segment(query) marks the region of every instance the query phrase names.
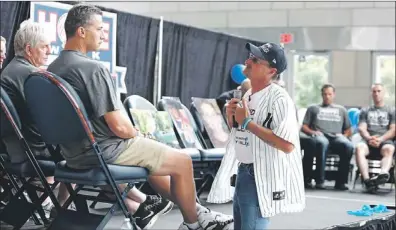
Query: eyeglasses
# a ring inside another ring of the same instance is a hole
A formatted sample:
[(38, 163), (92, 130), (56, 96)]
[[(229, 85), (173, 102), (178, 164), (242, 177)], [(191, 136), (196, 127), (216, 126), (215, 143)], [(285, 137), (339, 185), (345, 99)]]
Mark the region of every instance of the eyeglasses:
[(271, 67), (268, 62), (264, 60), (257, 57), (251, 53), (249, 53), (249, 59), (256, 64), (262, 64), (266, 66)]
[(259, 63), (260, 61), (260, 59), (255, 56), (251, 53), (249, 53), (249, 59), (250, 59), (255, 63)]

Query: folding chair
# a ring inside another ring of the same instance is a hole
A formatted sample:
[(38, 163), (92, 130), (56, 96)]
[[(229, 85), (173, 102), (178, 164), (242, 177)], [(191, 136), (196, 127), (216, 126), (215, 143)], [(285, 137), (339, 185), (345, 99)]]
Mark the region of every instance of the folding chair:
[[(206, 186), (216, 175), (218, 168), (225, 153), (225, 148), (207, 148), (207, 144), (203, 143), (203, 138), (194, 119), (192, 115), (185, 105), (184, 105), (179, 101), (174, 100), (167, 98), (164, 98), (159, 101), (158, 105), (158, 109), (162, 111), (167, 111), (167, 103), (172, 100), (172, 103), (176, 103), (179, 107), (183, 109), (186, 114), (187, 114), (189, 122), (193, 129), (199, 141), (201, 146), (198, 150), (201, 156), (200, 161), (192, 161), (196, 166), (193, 167), (200, 168), (197, 178), (204, 180), (202, 184), (197, 190), (197, 195), (199, 198)], [(175, 129), (177, 134), (177, 129)]]
[[(124, 102), (125, 109), (126, 109), (132, 121), (133, 121), (132, 115), (129, 110), (132, 109), (139, 109), (144, 110), (157, 111), (157, 108), (150, 102), (144, 98), (140, 96), (136, 95), (132, 95), (128, 97), (127, 97)], [(196, 164), (201, 161), (201, 156), (199, 150), (192, 148), (182, 148), (180, 150), (189, 155), (192, 159), (193, 163), (194, 173), (196, 175), (200, 175), (199, 166)], [(197, 196), (197, 201), (199, 204), (199, 200)], [(177, 136), (177, 132), (175, 132), (176, 134)], [(179, 141), (180, 143), (180, 139), (179, 137)], [(195, 177), (196, 178), (199, 176)]]
[[(132, 120), (132, 114), (130, 114), (129, 109), (139, 109), (144, 110), (157, 111), (157, 108), (150, 102), (144, 98), (140, 96), (136, 95), (132, 95), (128, 97), (127, 97), (124, 102), (125, 107), (128, 112), (129, 115)], [(200, 152), (196, 149), (192, 148), (183, 148), (180, 150), (188, 154), (189, 154), (193, 161), (194, 162), (192, 163), (201, 161), (201, 157)], [(177, 135), (177, 132), (174, 133)], [(179, 141), (180, 143), (180, 139), (179, 137)]]
[[(1, 214), (1, 220), (17, 228), (22, 227), (31, 215), (36, 225), (40, 223), (35, 215), (34, 211), (38, 212), (44, 224), (50, 224), (45, 215), (42, 204), (49, 196), (56, 209), (60, 209), (59, 204), (52, 190), (59, 184), (56, 182), (50, 186), (45, 177), (54, 175), (55, 163), (51, 160), (37, 160), (30, 148), (21, 131), (21, 121), (13, 104), (5, 91), (1, 86), (1, 138), (16, 138), (22, 147), (21, 150), (25, 152), (28, 159), (19, 163), (14, 163), (1, 157), (1, 167), (5, 170), (7, 177), (15, 192), (10, 201), (5, 207)], [(33, 184), (31, 183), (38, 177), (42, 187)], [(25, 190), (33, 203), (28, 202), (24, 194)], [(21, 188), (14, 178), (15, 175), (22, 183)], [(40, 198), (35, 192), (42, 192)]]
[[(59, 77), (49, 72), (37, 72), (30, 75), (25, 82), (25, 97), (33, 120), (37, 126), (44, 141), (48, 144), (59, 145), (87, 140), (89, 141), (98, 158), (99, 166), (90, 169), (82, 170), (78, 170), (68, 167), (66, 161), (59, 162), (56, 166), (55, 173), (55, 181), (64, 182), (70, 194), (69, 198), (65, 203), (61, 211), (52, 223), (49, 229), (59, 230), (66, 229), (103, 229), (114, 213), (121, 209), (125, 217), (129, 219), (134, 229), (137, 229), (134, 218), (128, 211), (126, 206), (123, 200), (134, 183), (147, 180), (148, 170), (141, 167), (124, 166), (107, 164), (104, 160), (102, 155), (102, 151), (93, 134), (92, 127), (85, 109), (78, 95), (72, 87), (65, 81)], [(116, 202), (104, 216), (90, 213), (87, 204), (87, 200), (97, 200), (97, 197), (85, 194), (81, 194), (80, 191), (84, 191), (99, 192), (89, 187), (109, 186), (110, 185), (112, 193), (116, 196)], [(127, 188), (120, 194), (117, 185), (128, 183)], [(72, 201), (76, 205), (77, 211), (66, 210)], [(71, 184), (78, 184), (73, 191)]]

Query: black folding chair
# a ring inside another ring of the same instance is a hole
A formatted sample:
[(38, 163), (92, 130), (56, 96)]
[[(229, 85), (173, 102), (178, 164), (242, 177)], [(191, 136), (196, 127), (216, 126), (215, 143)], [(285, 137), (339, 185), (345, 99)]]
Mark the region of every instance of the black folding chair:
[[(40, 224), (34, 212), (37, 211), (41, 218), (44, 224), (50, 224), (45, 215), (42, 204), (49, 196), (56, 209), (60, 209), (59, 204), (52, 190), (58, 185), (57, 181), (50, 186), (45, 177), (54, 176), (55, 164), (52, 160), (37, 160), (30, 148), (21, 131), (21, 121), (13, 104), (5, 90), (1, 86), (1, 138), (16, 138), (22, 147), (21, 150), (26, 153), (28, 160), (23, 161), (18, 163), (14, 163), (1, 157), (0, 163), (6, 174), (12, 188), (16, 191), (1, 213), (1, 220), (17, 228), (22, 227), (31, 215), (35, 223)], [(38, 176), (41, 187), (32, 183)], [(25, 190), (33, 203), (28, 202), (24, 194)], [(15, 175), (23, 185), (21, 187), (14, 178)], [(42, 192), (42, 195), (39, 197), (36, 192)]]
[[(55, 180), (65, 184), (70, 194), (70, 196), (63, 206), (64, 207), (52, 223), (49, 229), (59, 230), (64, 229), (103, 229), (114, 213), (121, 209), (125, 217), (130, 219), (132, 226), (137, 229), (134, 218), (129, 212), (123, 200), (127, 195), (128, 191), (132, 188), (134, 183), (139, 182), (146, 181), (148, 174), (148, 170), (141, 167), (124, 166), (108, 164), (103, 160), (102, 151), (93, 134), (93, 130), (84, 106), (75, 90), (65, 81), (59, 77), (49, 72), (37, 72), (30, 75), (25, 82), (25, 97), (33, 120), (37, 126), (43, 139), (47, 144), (58, 145), (80, 142), (85, 140), (89, 141), (98, 158), (99, 166), (94, 168), (83, 170), (78, 170), (68, 167), (66, 161), (62, 161), (56, 165), (55, 174)], [(85, 194), (81, 194), (80, 191), (85, 191), (100, 192), (91, 187), (107, 186), (110, 185), (112, 193), (116, 198), (116, 202), (105, 215), (106, 216), (90, 213), (87, 204), (87, 200), (97, 200), (97, 197)], [(128, 183), (127, 188), (120, 194), (117, 185)], [(65, 209), (69, 206), (72, 201), (76, 206), (78, 212)], [(73, 191), (71, 184), (78, 184)]]

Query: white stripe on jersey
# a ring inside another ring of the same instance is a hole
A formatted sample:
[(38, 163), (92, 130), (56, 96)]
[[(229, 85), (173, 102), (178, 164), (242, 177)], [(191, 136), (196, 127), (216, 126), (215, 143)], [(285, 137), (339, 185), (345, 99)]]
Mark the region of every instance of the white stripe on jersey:
[[(254, 152), (254, 167), (257, 190), (262, 216), (266, 217), (270, 217), (279, 213), (290, 212), (299, 212), (303, 210), (305, 206), (305, 195), (303, 182), (302, 165), (299, 138), (299, 127), (295, 115), (296, 113), (294, 104), (285, 90), (277, 85), (271, 84), (269, 89), (264, 93), (257, 109), (253, 120), (258, 124), (263, 124), (269, 114), (273, 115), (269, 126), (275, 134), (296, 146), (293, 151), (287, 154), (269, 145), (257, 137), (252, 137), (252, 148)], [(236, 173), (237, 165), (237, 161), (235, 157), (234, 142), (230, 141), (227, 146), (227, 153), (224, 158), (215, 179), (208, 197), (208, 202), (217, 203), (232, 201), (233, 189), (229, 184), (229, 179), (232, 174)], [(284, 199), (276, 200), (276, 196), (280, 197), (284, 190)], [(231, 132), (230, 139), (231, 141), (234, 137), (235, 132)]]

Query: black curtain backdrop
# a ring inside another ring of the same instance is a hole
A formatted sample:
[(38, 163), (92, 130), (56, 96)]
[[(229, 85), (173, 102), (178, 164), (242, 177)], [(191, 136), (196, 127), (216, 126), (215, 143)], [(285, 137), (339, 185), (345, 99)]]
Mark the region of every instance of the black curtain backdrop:
[(7, 51), (7, 57), (5, 63), (3, 63), (3, 68), (11, 61), (14, 56), (14, 36), (16, 32), (19, 28), (20, 23), (29, 18), (30, 12), (30, 2), (16, 1), (1, 1), (0, 4), (0, 35), (4, 37), (7, 41), (6, 45)]
[(233, 65), (238, 64), (243, 64), (248, 56), (248, 52), (245, 48), (246, 42), (251, 42), (257, 45), (259, 42), (236, 37), (224, 34), (186, 26), (168, 22), (164, 22), (163, 47), (162, 96), (179, 96), (184, 105), (189, 105), (191, 101), (191, 97), (197, 97), (214, 98), (218, 96), (223, 92), (237, 87), (230, 77), (230, 71)]
[(154, 80), (155, 65), (157, 49), (157, 45), (159, 26), (159, 20), (146, 17), (129, 14), (128, 13), (118, 12), (117, 21), (117, 65), (127, 67), (126, 84), (128, 96), (133, 94), (142, 96), (153, 103)]
[(143, 16), (136, 15), (102, 7), (98, 7), (105, 11), (117, 14), (117, 65), (120, 66), (127, 67), (126, 77), (125, 81), (127, 89), (127, 96), (132, 95), (140, 95), (153, 103), (154, 79), (156, 57), (159, 26), (159, 20)]

